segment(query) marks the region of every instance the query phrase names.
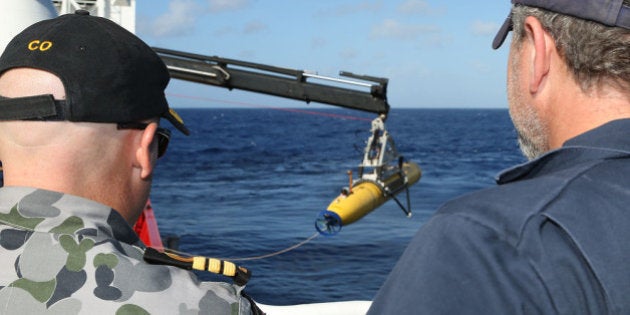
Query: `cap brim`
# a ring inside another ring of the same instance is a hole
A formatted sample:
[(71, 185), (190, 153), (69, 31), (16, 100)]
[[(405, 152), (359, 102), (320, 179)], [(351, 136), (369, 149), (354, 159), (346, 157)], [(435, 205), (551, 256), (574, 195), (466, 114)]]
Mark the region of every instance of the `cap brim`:
[(186, 135), (190, 135), (190, 133), (189, 129), (185, 126), (183, 121), (179, 115), (171, 108), (169, 108), (169, 109), (162, 117), (167, 119), (173, 126)]
[(507, 37), (508, 33), (512, 30), (512, 22), (511, 13), (510, 13), (501, 27), (495, 37), (492, 44), (492, 48), (496, 50), (497, 49), (502, 45)]

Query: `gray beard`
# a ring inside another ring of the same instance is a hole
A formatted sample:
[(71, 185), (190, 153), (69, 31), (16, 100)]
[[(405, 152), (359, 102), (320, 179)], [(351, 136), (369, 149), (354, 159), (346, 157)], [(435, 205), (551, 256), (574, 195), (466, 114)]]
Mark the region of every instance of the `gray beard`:
[(542, 147), (534, 140), (532, 140), (528, 137), (524, 136), (519, 132), (517, 130), (518, 134), (518, 141), (519, 147), (524, 156), (529, 160), (533, 160), (541, 156), (547, 151), (546, 146)]
[[(539, 117), (533, 106), (524, 103), (524, 99), (517, 87), (519, 80), (518, 71), (512, 71), (508, 81), (508, 100), (510, 107), (509, 113), (518, 135), (518, 143), (521, 151), (528, 160), (532, 160), (537, 158), (549, 150), (548, 132), (548, 128)], [(514, 58), (509, 66), (513, 69), (517, 69), (518, 60)]]

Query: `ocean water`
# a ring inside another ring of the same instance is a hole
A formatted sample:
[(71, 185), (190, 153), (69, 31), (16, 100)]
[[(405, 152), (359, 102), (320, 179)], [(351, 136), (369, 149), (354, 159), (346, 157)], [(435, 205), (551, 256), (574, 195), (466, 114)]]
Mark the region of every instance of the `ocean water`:
[[(174, 133), (167, 155), (158, 162), (151, 198), (162, 234), (179, 236), (179, 250), (198, 255), (235, 259), (262, 256), (288, 248), (315, 235), (314, 220), (348, 183), (346, 171), (358, 169), (374, 114), (341, 109), (232, 109), (178, 109), (193, 133), (188, 137)], [(494, 185), (494, 177), (500, 170), (524, 161), (517, 147), (515, 134), (506, 109), (392, 109), (385, 123), (400, 153), (406, 158), (419, 164), (423, 171), (422, 179), (410, 189), (413, 217), (407, 218), (394, 201), (390, 201), (356, 223), (344, 227), (339, 234), (330, 237), (318, 236), (298, 248), (264, 259), (234, 261), (254, 272), (246, 290), (254, 299), (265, 304), (282, 305), (345, 300), (371, 300), (413, 235), (440, 205), (449, 199), (471, 191)], [(220, 277), (198, 272), (201, 280), (230, 281)]]

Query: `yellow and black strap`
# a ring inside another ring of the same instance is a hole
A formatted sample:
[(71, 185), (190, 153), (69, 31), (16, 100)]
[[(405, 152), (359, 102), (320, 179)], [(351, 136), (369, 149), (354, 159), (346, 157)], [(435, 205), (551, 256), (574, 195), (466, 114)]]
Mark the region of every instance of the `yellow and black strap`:
[(143, 259), (147, 262), (153, 264), (157, 264), (168, 265), (178, 267), (183, 269), (205, 271), (226, 276), (232, 278), (235, 284), (242, 286), (246, 284), (251, 277), (251, 271), (243, 267), (237, 266), (231, 262), (218, 259), (199, 256), (186, 257), (165, 251), (161, 252), (153, 248), (149, 247), (146, 248)]

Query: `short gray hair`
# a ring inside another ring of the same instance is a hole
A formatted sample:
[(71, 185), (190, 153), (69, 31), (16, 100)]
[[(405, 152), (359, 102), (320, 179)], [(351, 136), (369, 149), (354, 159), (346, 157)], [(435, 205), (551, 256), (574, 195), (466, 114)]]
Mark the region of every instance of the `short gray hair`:
[[(610, 27), (597, 23), (561, 14), (538, 8), (520, 5), (515, 5), (512, 10), (512, 19), (514, 27), (513, 41), (516, 48), (520, 47), (521, 41), (525, 33), (523, 26), (524, 19), (528, 16), (536, 17), (555, 40), (560, 54), (563, 58), (577, 83), (581, 86), (582, 90), (586, 92), (593, 88), (608, 84), (612, 85), (630, 96), (630, 30), (618, 27)], [(630, 4), (630, 0), (624, 0), (624, 4)]]

